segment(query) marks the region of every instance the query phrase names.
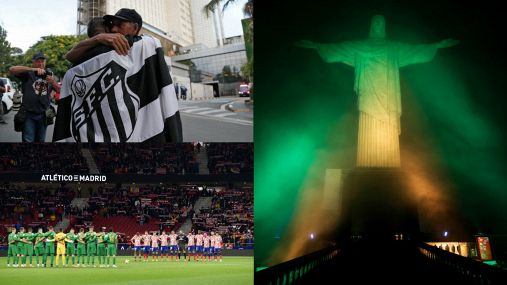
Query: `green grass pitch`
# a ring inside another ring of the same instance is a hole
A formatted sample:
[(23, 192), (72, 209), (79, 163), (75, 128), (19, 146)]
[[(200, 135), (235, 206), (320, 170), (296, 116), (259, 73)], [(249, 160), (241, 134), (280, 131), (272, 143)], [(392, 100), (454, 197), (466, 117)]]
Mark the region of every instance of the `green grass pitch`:
[[(253, 257), (224, 257), (222, 262), (184, 262), (166, 261), (152, 262), (150, 257), (150, 262), (134, 262), (132, 257), (120, 256), (116, 261), (118, 268), (99, 268), (97, 256), (95, 260), (97, 268), (36, 268), (17, 268), (7, 267), (6, 257), (0, 257), (0, 284), (5, 285), (13, 284), (17, 285), (26, 284), (49, 285), (69, 284), (76, 285), (112, 284), (125, 285), (157, 284), (186, 285), (197, 284), (201, 285), (209, 284), (232, 285), (253, 284)], [(125, 259), (129, 259), (129, 264), (125, 263)]]

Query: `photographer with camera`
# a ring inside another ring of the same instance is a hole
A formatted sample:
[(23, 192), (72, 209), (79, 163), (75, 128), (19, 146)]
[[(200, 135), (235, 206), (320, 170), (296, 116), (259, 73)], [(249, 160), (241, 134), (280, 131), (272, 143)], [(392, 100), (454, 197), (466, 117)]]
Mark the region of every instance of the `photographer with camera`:
[(52, 71), (46, 68), (46, 58), (42, 52), (37, 52), (32, 58), (32, 67), (20, 66), (14, 66), (9, 68), (10, 73), (19, 78), (22, 82), (23, 101), (21, 108), (18, 112), (20, 115), (26, 113), (26, 116), (18, 116), (20, 121), (24, 121), (24, 125), (21, 130), (23, 142), (45, 142), (47, 123), (47, 114), (50, 107), (51, 94), (53, 90), (59, 92), (60, 88), (55, 80)]

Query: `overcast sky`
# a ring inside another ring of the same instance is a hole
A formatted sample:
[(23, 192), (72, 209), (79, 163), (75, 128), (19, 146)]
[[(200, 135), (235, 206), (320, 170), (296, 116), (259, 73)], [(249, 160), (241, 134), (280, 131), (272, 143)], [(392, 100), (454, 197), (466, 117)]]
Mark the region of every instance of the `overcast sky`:
[[(42, 2), (39, 0), (2, 0), (0, 12), (0, 24), (7, 32), (7, 39), (11, 44), (12, 47), (19, 47), (25, 52), (29, 47), (37, 42), (41, 36), (52, 35), (68, 35), (76, 33), (77, 11), (77, 0), (54, 0), (47, 2)], [(229, 6), (224, 12), (224, 28), (226, 37), (234, 36), (242, 34), (242, 29), (240, 20), (244, 18), (242, 9), (247, 0), (239, 0)]]

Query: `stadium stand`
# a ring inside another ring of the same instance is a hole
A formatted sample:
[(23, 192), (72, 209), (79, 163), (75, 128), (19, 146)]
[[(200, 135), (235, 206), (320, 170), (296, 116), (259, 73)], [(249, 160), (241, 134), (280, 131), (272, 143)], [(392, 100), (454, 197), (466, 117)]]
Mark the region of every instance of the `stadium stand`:
[[(136, 232), (170, 230), (177, 231), (187, 220), (194, 231), (200, 230), (208, 232), (215, 231), (223, 236), (225, 246), (229, 248), (249, 248), (249, 241), (244, 236), (253, 233), (253, 189), (251, 185), (228, 185), (199, 186), (191, 184), (169, 185), (160, 183), (143, 185), (131, 184), (91, 184), (84, 186), (77, 184), (42, 184), (6, 183), (1, 186), (0, 203), (2, 210), (0, 218), (0, 236), (7, 235), (7, 227), (29, 226), (34, 228), (52, 226), (63, 220), (68, 220), (66, 232), (72, 227), (77, 230), (92, 225), (97, 229), (113, 226), (118, 233), (121, 241), (128, 241)], [(197, 215), (193, 210), (198, 200), (204, 198), (210, 200), (209, 207), (201, 209)]]
[[(0, 151), (0, 173), (49, 173), (86, 174), (90, 173), (90, 169), (98, 169), (99, 174), (135, 174), (156, 175), (213, 174), (226, 174), (253, 173), (253, 144), (243, 143), (232, 144), (216, 143), (206, 144), (202, 147), (189, 143), (182, 144), (159, 145), (139, 144), (33, 144), (29, 145), (21, 144), (2, 144)], [(84, 154), (92, 156), (92, 161), (87, 161)], [(203, 153), (208, 154), (203, 157)]]
[(243, 143), (238, 144), (207, 144), (205, 145), (208, 155), (208, 166), (210, 174), (229, 173), (253, 173), (253, 144)]
[(3, 144), (0, 148), (0, 173), (17, 173), (22, 172), (39, 173), (56, 171), (68, 173), (88, 173), (89, 169), (86, 161), (82, 155), (80, 144), (35, 144)]

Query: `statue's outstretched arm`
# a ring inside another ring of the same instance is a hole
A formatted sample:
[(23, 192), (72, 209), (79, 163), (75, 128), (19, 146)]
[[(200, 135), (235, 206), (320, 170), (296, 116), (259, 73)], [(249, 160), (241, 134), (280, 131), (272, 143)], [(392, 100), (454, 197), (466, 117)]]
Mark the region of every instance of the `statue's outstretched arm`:
[(437, 44), (438, 48), (446, 48), (454, 46), (458, 44), (459, 44), (460, 41), (455, 39), (445, 39), (443, 40)]
[(325, 62), (330, 63), (336, 63), (340, 62), (352, 66), (354, 62), (356, 51), (361, 44), (347, 41), (339, 43), (317, 43), (307, 40), (300, 40), (293, 43), (295, 46), (305, 48), (316, 50), (320, 56)]

